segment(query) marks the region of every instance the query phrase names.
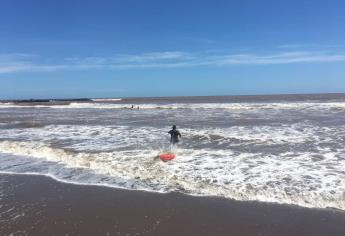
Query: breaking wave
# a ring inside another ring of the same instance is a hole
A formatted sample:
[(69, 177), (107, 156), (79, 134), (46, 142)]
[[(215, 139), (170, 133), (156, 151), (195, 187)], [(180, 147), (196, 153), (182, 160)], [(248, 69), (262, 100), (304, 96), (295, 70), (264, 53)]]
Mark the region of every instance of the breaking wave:
[[(332, 207), (345, 210), (345, 180), (344, 150), (331, 151), (326, 148), (319, 148), (318, 150), (301, 152), (287, 151), (275, 154), (252, 153), (229, 148), (225, 149), (213, 148), (206, 144), (203, 148), (193, 149), (193, 141), (184, 148), (175, 149), (178, 157), (172, 162), (163, 163), (156, 156), (167, 147), (152, 148), (143, 144), (135, 147), (135, 136), (129, 136), (124, 142), (108, 139), (115, 134), (123, 138), (132, 132), (127, 132), (125, 127), (115, 128), (98, 127), (99, 135), (105, 135), (102, 140), (96, 139), (96, 144), (86, 138), (98, 128), (91, 129), (89, 133), (83, 134), (83, 127), (45, 127), (46, 131), (33, 129), (42, 134), (36, 141), (0, 141), (2, 164), (0, 170), (15, 173), (26, 173), (47, 174), (63, 181), (86, 184), (98, 184), (122, 188), (160, 192), (179, 191), (189, 194), (219, 196), (241, 200), (253, 200), (293, 204), (310, 207)], [(65, 130), (66, 140), (79, 140), (79, 142), (72, 142), (64, 147), (55, 146), (53, 142), (59, 132), (57, 130)], [(265, 143), (265, 137), (255, 136), (251, 136), (244, 137), (243, 143), (249, 140), (258, 144)], [(186, 138), (201, 135), (199, 131), (185, 130)], [(35, 135), (34, 132), (27, 132), (22, 138)], [(309, 137), (305, 137), (293, 141), (302, 143)], [(210, 135), (221, 135), (216, 129)], [(152, 137), (152, 143), (158, 141), (158, 137)], [(223, 142), (230, 136), (222, 136)], [(108, 142), (115, 146), (112, 151)], [(280, 142), (284, 142), (288, 140), (278, 140), (276, 144)], [(215, 142), (219, 137), (210, 141)], [(13, 139), (20, 139), (19, 135)], [(153, 136), (158, 135), (153, 131)], [(44, 143), (38, 140), (46, 140)]]
[[(331, 110), (345, 110), (345, 102), (327, 102), (323, 103), (303, 102), (292, 102), (286, 103), (280, 102), (282, 103), (186, 103), (164, 104), (134, 104), (136, 109), (138, 107), (141, 109), (151, 110), (154, 109), (216, 109), (239, 110), (255, 110), (260, 109), (265, 110), (282, 109), (286, 110), (291, 109), (314, 110), (324, 109)], [(106, 103), (102, 103), (97, 100), (93, 100), (98, 102), (91, 103), (73, 102), (69, 104), (65, 105), (49, 105), (51, 104), (43, 105), (34, 105), (0, 104), (0, 108), (43, 108), (66, 109), (130, 109), (133, 104), (122, 104)]]

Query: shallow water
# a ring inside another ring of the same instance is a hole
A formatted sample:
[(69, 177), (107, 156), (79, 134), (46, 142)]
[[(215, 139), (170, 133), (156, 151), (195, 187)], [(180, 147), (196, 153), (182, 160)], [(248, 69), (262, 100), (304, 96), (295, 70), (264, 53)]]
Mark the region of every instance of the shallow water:
[[(0, 104), (0, 171), (14, 173), (30, 173), (50, 175), (62, 181), (89, 184), (98, 184), (124, 188), (163, 192), (178, 191), (189, 194), (222, 196), (242, 200), (254, 200), (293, 204), (311, 207), (334, 207), (345, 211), (345, 94), (336, 95), (308, 95), (236, 97), (180, 98), (149, 98), (143, 99), (101, 100), (85, 103), (72, 103), (68, 105), (38, 105), (33, 104), (17, 105), (9, 103)], [(162, 162), (155, 157), (161, 152), (169, 149), (169, 137), (167, 133), (172, 125), (176, 123), (183, 137), (176, 151), (178, 157), (169, 162)], [(139, 110), (128, 109), (131, 105), (140, 106)]]

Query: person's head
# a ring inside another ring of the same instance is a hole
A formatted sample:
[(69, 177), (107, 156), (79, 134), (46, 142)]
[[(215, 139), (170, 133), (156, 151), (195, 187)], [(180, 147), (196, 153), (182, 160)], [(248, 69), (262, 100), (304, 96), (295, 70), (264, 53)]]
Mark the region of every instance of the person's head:
[(172, 128), (174, 130), (176, 130), (176, 125), (173, 125)]

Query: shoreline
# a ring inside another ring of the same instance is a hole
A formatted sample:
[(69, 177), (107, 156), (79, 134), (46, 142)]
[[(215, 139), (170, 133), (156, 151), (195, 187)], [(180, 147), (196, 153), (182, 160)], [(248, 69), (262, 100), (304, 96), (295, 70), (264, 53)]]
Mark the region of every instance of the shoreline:
[(82, 183), (64, 180), (58, 178), (52, 175), (47, 174), (33, 173), (16, 173), (12, 172), (0, 171), (0, 179), (2, 175), (15, 176), (29, 176), (29, 178), (32, 176), (36, 176), (51, 179), (51, 180), (62, 184), (89, 187), (95, 187), (111, 189), (115, 191), (120, 191), (141, 192), (151, 194), (165, 195), (174, 194), (182, 195), (187, 197), (202, 198), (206, 198), (217, 199), (227, 201), (239, 202), (251, 204), (264, 204), (276, 206), (289, 207), (307, 209), (321, 211), (334, 211), (345, 214), (345, 210), (339, 209), (340, 208), (328, 207), (323, 208), (319, 207), (311, 207), (295, 204), (283, 203), (266, 201), (250, 200), (241, 200), (233, 198), (228, 198), (223, 196), (211, 195), (207, 195), (189, 194), (181, 192), (174, 191), (170, 192), (159, 192), (142, 189), (129, 189), (122, 187), (115, 186), (111, 185), (103, 184)]
[(72, 184), (58, 181), (48, 176), (23, 174), (0, 174), (0, 234), (7, 235), (18, 232), (30, 235), (49, 235), (53, 234), (84, 235), (244, 235), (274, 235), (285, 236), (296, 235), (311, 236), (324, 235), (341, 236), (345, 235), (345, 212), (337, 209), (316, 209), (284, 204), (239, 201), (217, 197), (206, 197), (192, 196), (179, 193), (167, 193), (167, 194), (119, 189), (105, 186)]

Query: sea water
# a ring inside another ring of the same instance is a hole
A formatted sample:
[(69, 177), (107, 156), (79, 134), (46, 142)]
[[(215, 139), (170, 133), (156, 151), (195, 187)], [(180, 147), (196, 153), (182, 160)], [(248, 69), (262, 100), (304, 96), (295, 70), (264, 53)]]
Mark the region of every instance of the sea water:
[[(61, 181), (83, 184), (102, 185), (127, 189), (160, 192), (176, 191), (194, 195), (219, 196), (240, 200), (251, 200), (280, 203), (322, 208), (331, 207), (345, 210), (345, 94), (320, 95), (311, 95), (208, 97), (153, 98), (129, 99), (95, 99), (88, 102), (73, 102), (62, 105), (56, 104), (26, 104), (0, 103), (0, 173), (20, 173), (48, 175)], [(160, 161), (157, 155), (170, 149), (168, 132), (174, 123), (182, 134), (181, 142), (173, 151), (178, 155), (174, 160), (167, 162)], [(140, 109), (129, 109), (133, 105)]]

